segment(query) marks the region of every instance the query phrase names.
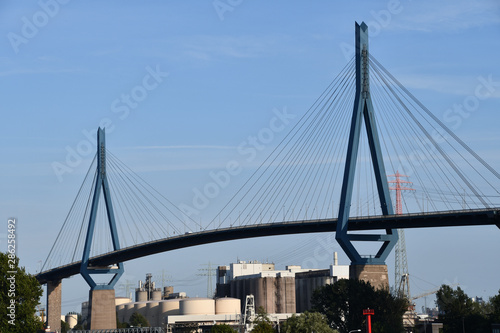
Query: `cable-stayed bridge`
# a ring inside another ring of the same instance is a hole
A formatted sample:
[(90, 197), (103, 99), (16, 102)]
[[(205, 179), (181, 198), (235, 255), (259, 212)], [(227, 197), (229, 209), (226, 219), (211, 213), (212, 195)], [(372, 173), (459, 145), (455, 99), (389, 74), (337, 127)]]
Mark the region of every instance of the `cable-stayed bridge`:
[[(194, 221), (186, 211), (179, 208), (136, 174), (105, 148), (104, 130), (99, 129), (97, 153), (81, 186), (38, 278), (41, 283), (47, 283), (49, 320), (57, 315), (57, 306), (50, 299), (60, 297), (60, 279), (81, 273), (91, 288), (91, 297), (110, 292), (123, 272), (122, 262), (158, 253), (193, 246), (235, 239), (312, 232), (336, 232), (336, 238), (354, 266), (382, 265), (397, 241), (397, 229), (481, 225), (500, 225), (500, 174), (449, 129), (369, 53), (367, 25), (356, 25), (356, 53), (286, 136), (212, 220), (203, 223)], [(411, 177), (413, 190), (405, 195), (401, 203), (405, 214), (396, 214), (389, 189), (387, 175), (400, 172)], [(107, 275), (113, 276), (105, 281), (98, 278)]]

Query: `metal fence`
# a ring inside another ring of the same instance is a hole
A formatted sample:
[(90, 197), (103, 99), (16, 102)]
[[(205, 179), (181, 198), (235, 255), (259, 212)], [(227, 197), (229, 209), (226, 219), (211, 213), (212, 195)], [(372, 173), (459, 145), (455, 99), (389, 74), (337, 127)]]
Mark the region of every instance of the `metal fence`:
[(73, 333), (166, 333), (166, 332), (163, 328), (159, 327), (153, 327), (155, 328), (148, 327), (150, 328), (130, 328), (110, 329), (106, 329), (84, 330), (71, 330), (68, 332)]

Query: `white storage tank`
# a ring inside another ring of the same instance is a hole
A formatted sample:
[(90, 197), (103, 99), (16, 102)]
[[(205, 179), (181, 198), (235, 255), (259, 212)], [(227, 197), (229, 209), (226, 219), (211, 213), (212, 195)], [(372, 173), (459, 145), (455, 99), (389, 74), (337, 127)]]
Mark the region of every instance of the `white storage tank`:
[(115, 304), (116, 306), (132, 302), (132, 300), (130, 298), (126, 297), (115, 297)]
[(65, 317), (65, 321), (69, 326), (71, 330), (77, 324), (78, 320), (78, 315), (76, 314), (67, 314)]
[(215, 302), (213, 299), (205, 298), (188, 298), (180, 300), (179, 305), (180, 315), (215, 315)]
[(222, 298), (216, 299), (215, 304), (215, 314), (240, 314), (241, 312), (241, 303), (240, 299), (235, 298), (231, 298), (225, 297), (227, 298)]
[(166, 316), (173, 315), (178, 315), (180, 314), (179, 305), (179, 299), (172, 299), (170, 300), (165, 300), (161, 301), (159, 305), (160, 307), (160, 313), (162, 318)]

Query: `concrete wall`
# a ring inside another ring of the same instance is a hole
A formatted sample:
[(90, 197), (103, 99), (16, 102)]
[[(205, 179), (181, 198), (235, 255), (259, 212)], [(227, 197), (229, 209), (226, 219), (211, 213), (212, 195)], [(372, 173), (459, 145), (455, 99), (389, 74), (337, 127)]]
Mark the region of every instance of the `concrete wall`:
[(321, 271), (316, 271), (297, 273), (295, 277), (296, 295), (296, 312), (300, 313), (311, 310), (311, 303), (310, 301), (313, 294), (316, 289), (323, 286), (334, 283), (337, 279), (331, 276), (330, 275), (330, 270), (319, 270)]
[(376, 289), (389, 289), (388, 273), (386, 265), (350, 265), (350, 279), (355, 279), (362, 280), (369, 283)]
[[(255, 277), (253, 278), (244, 278), (231, 280), (229, 294), (225, 295), (220, 295), (220, 297), (232, 297), (240, 299), (243, 307), (245, 302), (246, 296), (252, 294), (254, 295), (256, 308), (263, 306), (267, 313), (295, 313), (295, 281), (294, 277), (265, 277), (259, 278)], [(227, 287), (225, 285), (224, 288), (218, 289), (227, 291)]]
[(52, 331), (61, 331), (61, 307), (62, 287), (62, 283), (61, 279), (56, 281), (49, 281), (47, 284), (47, 323), (50, 327)]
[(116, 316), (115, 293), (114, 289), (106, 289), (104, 290), (91, 290), (89, 300), (90, 298), (90, 329), (116, 329)]
[(277, 300), (276, 307), (276, 311), (271, 313), (296, 313), (296, 292), (295, 277), (286, 277), (275, 278), (276, 284), (276, 291), (277, 295), (276, 300)]

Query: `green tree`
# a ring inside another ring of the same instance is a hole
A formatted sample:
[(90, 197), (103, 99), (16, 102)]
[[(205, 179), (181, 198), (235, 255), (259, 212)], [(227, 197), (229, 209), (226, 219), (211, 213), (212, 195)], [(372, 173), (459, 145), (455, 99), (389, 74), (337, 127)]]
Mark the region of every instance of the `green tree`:
[(373, 332), (403, 332), (402, 317), (408, 306), (407, 300), (396, 297), (390, 294), (388, 290), (382, 289), (375, 290), (369, 283), (363, 281), (351, 279), (342, 279), (334, 284), (321, 287), (315, 290), (311, 299), (313, 310), (325, 315), (330, 326), (342, 333), (346, 333), (352, 330), (362, 328), (366, 325), (363, 310), (368, 308), (374, 309), (375, 314), (372, 318), (372, 328)]
[(272, 324), (268, 317), (268, 315), (265, 310), (261, 305), (257, 310), (257, 315), (255, 320), (254, 321), (254, 327), (252, 331), (252, 333), (274, 333), (273, 325)]
[(139, 313), (135, 312), (130, 316), (129, 322), (130, 326), (135, 327), (149, 327), (149, 323), (145, 317)]
[(213, 333), (236, 333), (238, 332), (231, 327), (231, 326), (225, 324), (221, 324), (219, 325), (215, 325), (212, 327), (210, 332)]
[(490, 319), (492, 323), (500, 323), (500, 289), (498, 295), (491, 297), (489, 302), (491, 306), (491, 308)]
[(128, 324), (124, 322), (120, 322), (118, 316), (118, 314), (116, 314), (116, 322), (117, 328), (127, 328), (129, 325)]
[(70, 327), (68, 323), (62, 320), (61, 321), (61, 333), (67, 333), (70, 329)]
[(0, 308), (0, 332), (22, 333), (29, 332), (35, 332), (43, 327), (41, 320), (35, 316), (36, 309), (43, 292), (41, 286), (33, 275), (27, 273), (24, 267), (19, 267), (19, 259), (13, 255), (8, 253), (0, 253), (0, 275), (2, 278), (0, 281), (0, 304), (3, 304)]
[(326, 317), (322, 314), (317, 312), (308, 312), (306, 311), (298, 316), (294, 315), (286, 320), (283, 324), (281, 332), (288, 333), (334, 333), (335, 331), (329, 327)]
[(474, 301), (459, 287), (455, 290), (446, 285), (442, 285), (436, 294), (436, 303), (440, 312), (439, 317), (443, 324), (443, 332), (461, 332), (465, 330), (467, 332), (484, 332), (491, 329), (491, 320), (493, 316), (495, 297), (492, 298), (489, 303), (482, 304)]

